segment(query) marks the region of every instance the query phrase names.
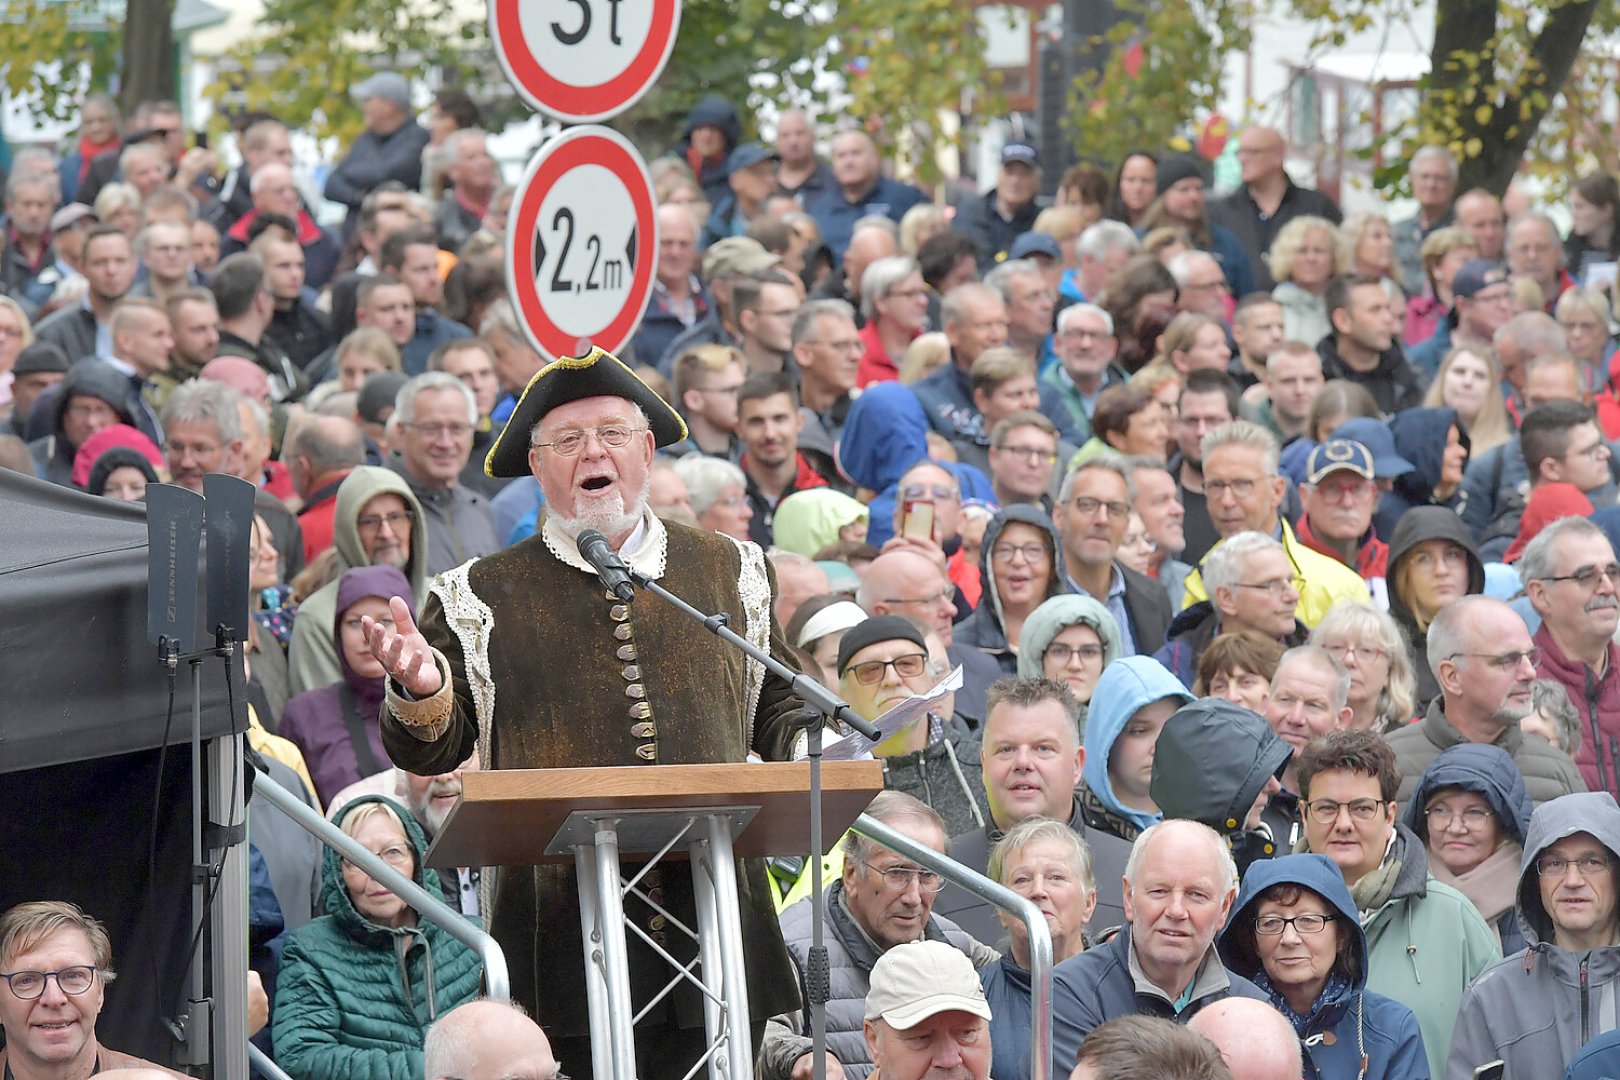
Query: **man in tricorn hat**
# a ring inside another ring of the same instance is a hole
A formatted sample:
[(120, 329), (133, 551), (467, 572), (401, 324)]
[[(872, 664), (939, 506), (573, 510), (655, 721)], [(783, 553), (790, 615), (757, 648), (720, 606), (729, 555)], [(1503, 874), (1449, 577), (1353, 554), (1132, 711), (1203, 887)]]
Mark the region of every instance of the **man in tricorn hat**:
[[(433, 583), (417, 629), (402, 602), (393, 604), (393, 628), (367, 625), (371, 648), (391, 675), (382, 723), (385, 744), (395, 765), (422, 775), (448, 772), (477, 748), (488, 769), (743, 762), (751, 750), (768, 759), (787, 759), (795, 735), (789, 720), (803, 706), (787, 685), (655, 596), (627, 604), (608, 594), (575, 544), (583, 530), (597, 529), (628, 564), (705, 611), (726, 613), (737, 633), (781, 657), (787, 649), (772, 615), (774, 584), (758, 546), (663, 521), (648, 510), (649, 469), (656, 447), (680, 442), (687, 434), (679, 416), (611, 354), (595, 348), (584, 358), (561, 358), (536, 373), (485, 461), (494, 477), (533, 474), (546, 498), (536, 535), (496, 554), (451, 569)], [(484, 876), (482, 906), (512, 965), (512, 994), (552, 1036), (558, 1060), (576, 1076), (590, 1076), (590, 1047), (575, 871), (570, 867), (543, 866)], [(798, 1008), (797, 982), (777, 924), (761, 863), (740, 864), (738, 886), (755, 1053), (768, 1017)], [(658, 1002), (636, 1027), (638, 1074), (642, 1079), (684, 1076), (705, 1043), (701, 997), (685, 983)], [(687, 926), (696, 926), (690, 875), (680, 866), (649, 871), (639, 888)], [(625, 916), (684, 964), (697, 946), (635, 894), (625, 897)], [(633, 1007), (641, 1011), (673, 973), (632, 933), (628, 949)]]

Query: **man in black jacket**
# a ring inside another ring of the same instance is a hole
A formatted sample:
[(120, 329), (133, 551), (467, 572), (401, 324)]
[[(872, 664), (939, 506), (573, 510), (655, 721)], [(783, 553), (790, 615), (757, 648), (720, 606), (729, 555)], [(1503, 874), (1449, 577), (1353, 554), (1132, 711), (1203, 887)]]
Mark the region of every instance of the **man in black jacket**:
[(1001, 153), (1001, 165), (996, 185), (992, 190), (965, 202), (960, 206), (953, 226), (956, 231), (974, 240), (979, 249), (980, 272), (986, 271), (1007, 258), (1007, 254), (1017, 236), (1032, 229), (1039, 209), (1035, 202), (1041, 175), (1036, 149), (1027, 143), (1015, 141), (1005, 144)]
[(1129, 468), (1123, 457), (1104, 451), (1087, 459), (1066, 476), (1053, 517), (1062, 539), (1065, 565), (1072, 591), (1094, 598), (1106, 607), (1120, 626), (1120, 655), (1151, 655), (1163, 646), (1172, 615), (1165, 586), (1122, 565), (1115, 559), (1126, 532), (1130, 510)]
[(324, 193), (327, 198), (350, 208), (344, 230), (345, 237), (354, 226), (365, 195), (384, 181), (396, 180), (413, 192), (421, 186), (422, 151), (429, 141), (429, 133), (412, 119), (409, 86), (405, 78), (397, 72), (381, 71), (351, 88), (351, 95), (360, 102), (366, 127), (328, 177)]
[(1333, 279), (1328, 286), (1324, 300), (1334, 332), (1320, 342), (1318, 349), (1325, 379), (1345, 379), (1366, 387), (1385, 416), (1420, 405), (1424, 387), (1393, 334), (1398, 324), (1381, 280), (1369, 275), (1358, 274)]
[(1279, 131), (1256, 125), (1245, 130), (1239, 138), (1237, 151), (1243, 184), (1232, 193), (1210, 204), (1210, 220), (1226, 227), (1238, 237), (1255, 272), (1254, 289), (1269, 292), (1275, 285), (1265, 257), (1281, 228), (1295, 218), (1308, 215), (1322, 217), (1338, 225), (1342, 212), (1330, 196), (1295, 184), (1285, 169), (1286, 145)]

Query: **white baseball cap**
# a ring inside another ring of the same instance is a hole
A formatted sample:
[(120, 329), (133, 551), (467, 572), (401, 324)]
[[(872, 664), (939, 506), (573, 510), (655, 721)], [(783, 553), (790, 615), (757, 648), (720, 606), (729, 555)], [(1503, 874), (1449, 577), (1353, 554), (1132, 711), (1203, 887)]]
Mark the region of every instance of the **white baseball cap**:
[(990, 1021), (991, 1011), (974, 968), (964, 953), (944, 941), (921, 941), (894, 946), (881, 956), (872, 969), (865, 1008), (865, 1020), (881, 1019), (893, 1029), (907, 1030), (942, 1012), (964, 1011)]

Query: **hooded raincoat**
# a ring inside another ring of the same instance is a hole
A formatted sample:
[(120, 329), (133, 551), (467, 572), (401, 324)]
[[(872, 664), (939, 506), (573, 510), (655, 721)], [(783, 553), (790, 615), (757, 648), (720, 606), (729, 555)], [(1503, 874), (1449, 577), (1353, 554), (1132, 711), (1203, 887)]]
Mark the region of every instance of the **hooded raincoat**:
[[(1253, 981), (1293, 1025), (1306, 1047), (1305, 1076), (1309, 1080), (1429, 1080), (1431, 1074), (1416, 1016), (1409, 1007), (1367, 989), (1368, 948), (1353, 899), (1337, 865), (1324, 855), (1300, 854), (1255, 863), (1247, 872), (1218, 947), (1228, 969)], [(1308, 1013), (1295, 1013), (1271, 979), (1260, 957), (1254, 923), (1264, 893), (1277, 885), (1296, 885), (1313, 892), (1334, 916), (1329, 929), (1339, 936), (1340, 949), (1329, 977)]]
[[(1089, 626), (1097, 635), (1103, 650), (1102, 664), (1103, 670), (1120, 657), (1119, 629), (1116, 621), (1103, 605), (1090, 597), (1067, 593), (1045, 600), (1026, 619), (1023, 626), (1016, 674), (1024, 678), (1044, 678), (1044, 657), (1053, 640), (1067, 628), (1077, 625)], [(1081, 703), (1080, 730), (1083, 739), (1087, 721), (1088, 703)]]
[[(323, 860), (323, 902), (328, 913), (288, 935), (278, 977), (273, 1029), (276, 1062), (292, 1076), (307, 1080), (419, 1080), (424, 1071), (423, 1042), (427, 1027), (443, 1014), (477, 996), (483, 972), (476, 954), (436, 924), (420, 917), (415, 926), (390, 928), (371, 921), (357, 910), (345, 883), (340, 856), (328, 847)], [(342, 810), (338, 823), (367, 803), (383, 803), (402, 822), (413, 853), (413, 880), (434, 896), (442, 895), (437, 872), (423, 866), (428, 844), (423, 830), (404, 808), (380, 795), (357, 799)]]
[(1392, 418), (1389, 424), (1394, 440), (1396, 453), (1415, 465), (1414, 469), (1395, 478), (1392, 490), (1382, 496), (1374, 515), (1374, 527), (1380, 536), (1391, 536), (1403, 514), (1416, 506), (1441, 506), (1454, 512), (1459, 511), (1462, 503), (1461, 487), (1444, 503), (1434, 499), (1434, 487), (1440, 482), (1450, 427), (1458, 426), (1459, 442), (1467, 449), (1470, 445), (1470, 438), (1459, 422), (1454, 408), (1410, 408)]
[(1428, 849), (1432, 847), (1425, 808), (1432, 798), (1443, 791), (1456, 790), (1475, 793), (1487, 802), (1499, 825), (1502, 838), (1495, 853), (1473, 870), (1461, 875), (1452, 875), (1430, 851), (1429, 866), (1431, 875), (1467, 895), (1499, 937), (1504, 955), (1512, 955), (1526, 944), (1518, 924), (1511, 882), (1516, 881), (1533, 807), (1522, 775), (1510, 755), (1498, 746), (1464, 743), (1442, 752), (1423, 773), (1409, 803), (1405, 807), (1404, 822)]
[(1035, 505), (1017, 504), (1006, 508), (987, 525), (980, 550), (980, 574), (983, 587), (979, 604), (972, 615), (956, 627), (953, 640), (957, 647), (975, 647), (995, 658), (1006, 675), (1018, 674), (1019, 655), (1008, 642), (1004, 621), (1004, 611), (993, 567), (993, 551), (998, 540), (1008, 524), (1019, 523), (1034, 527), (1040, 534), (1049, 551), (1049, 576), (1043, 601), (1068, 591), (1061, 540), (1050, 518)]
[(1108, 771), (1115, 743), (1140, 709), (1169, 697), (1180, 706), (1195, 699), (1163, 665), (1149, 657), (1135, 656), (1120, 659), (1105, 669), (1095, 690), (1084, 737), (1085, 755), (1082, 796), (1087, 824), (1133, 842), (1137, 834), (1164, 816), (1129, 808), (1119, 799)]
[(1390, 534), (1387, 582), (1390, 612), (1405, 633), (1417, 661), (1414, 665), (1417, 674), (1416, 707), (1420, 715), (1439, 694), (1439, 686), (1423, 657), (1427, 626), (1418, 626), (1418, 621), (1410, 606), (1411, 598), (1403, 580), (1403, 562), (1421, 542), (1441, 538), (1457, 544), (1466, 552), (1469, 569), (1467, 594), (1483, 593), (1485, 582), (1484, 566), (1470, 531), (1457, 513), (1444, 507), (1426, 506), (1406, 510)]
[(1620, 1027), (1620, 944), (1576, 953), (1555, 944), (1555, 926), (1543, 900), (1536, 860), (1555, 842), (1579, 832), (1591, 835), (1609, 853), (1608, 892), (1612, 904), (1614, 862), (1620, 859), (1620, 808), (1607, 792), (1571, 794), (1540, 806), (1531, 819), (1518, 886), (1517, 911), (1527, 947), (1483, 971), (1462, 1000), (1446, 1068), (1446, 1077), (1467, 1080), (1478, 1066), (1501, 1058), (1506, 1064), (1506, 1080), (1556, 1077), (1582, 1046), (1598, 1035)]

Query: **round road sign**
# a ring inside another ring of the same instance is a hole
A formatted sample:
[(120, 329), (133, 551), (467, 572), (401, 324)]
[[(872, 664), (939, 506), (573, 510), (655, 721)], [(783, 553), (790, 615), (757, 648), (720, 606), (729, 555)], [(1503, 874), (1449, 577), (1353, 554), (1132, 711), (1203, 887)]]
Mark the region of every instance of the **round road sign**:
[(658, 248), (654, 195), (645, 162), (624, 135), (594, 125), (569, 128), (545, 143), (528, 166), (515, 191), (507, 232), (506, 270), (519, 320), (534, 347), (546, 358), (583, 355), (593, 344), (615, 354), (630, 338), (640, 322), (653, 287)]
[(681, 0), (488, 0), (489, 31), (499, 63), (522, 97), (535, 109), (569, 123), (599, 122), (620, 113), (638, 100), (658, 78), (670, 55), (679, 28)]

